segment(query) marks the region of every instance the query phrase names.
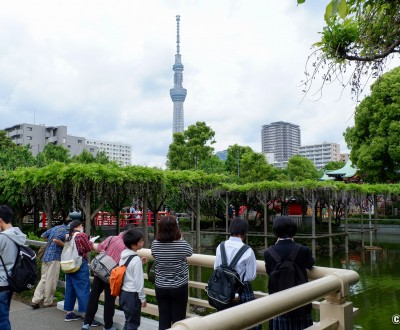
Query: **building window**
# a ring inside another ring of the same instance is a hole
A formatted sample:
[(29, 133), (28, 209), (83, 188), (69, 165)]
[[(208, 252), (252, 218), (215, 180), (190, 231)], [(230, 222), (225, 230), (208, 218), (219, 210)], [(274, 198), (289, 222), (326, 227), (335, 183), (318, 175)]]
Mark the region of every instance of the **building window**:
[(78, 139), (77, 143), (80, 143), (81, 145), (82, 141), (83, 140)]
[(32, 140), (32, 136), (27, 136), (27, 140)]
[(32, 131), (32, 127), (27, 127), (27, 131)]

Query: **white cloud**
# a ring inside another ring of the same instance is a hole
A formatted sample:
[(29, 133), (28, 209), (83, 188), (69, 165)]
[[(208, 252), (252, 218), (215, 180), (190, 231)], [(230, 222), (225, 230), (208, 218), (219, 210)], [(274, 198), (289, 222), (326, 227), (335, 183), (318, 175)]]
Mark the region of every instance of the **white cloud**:
[(184, 66), (184, 86), (188, 91), (185, 107), (185, 126), (203, 120), (216, 131), (217, 151), (236, 143), (250, 146), (257, 151), (261, 151), (260, 132), (262, 124), (283, 120), (301, 125), (303, 144), (320, 143), (324, 141), (338, 142), (345, 149), (342, 134), (346, 127), (353, 124), (352, 115), (355, 106), (348, 89), (337, 103), (341, 90), (339, 86), (326, 87), (322, 100), (313, 102), (308, 95), (303, 103), (300, 82), (304, 77), (304, 67), (312, 43), (318, 40), (318, 31), (322, 28), (324, 7), (319, 0), (308, 0), (305, 5), (297, 6), (296, 1), (230, 0), (212, 1), (150, 0), (139, 2), (124, 0), (115, 1), (105, 0), (68, 1), (46, 0), (36, 1), (20, 0), (10, 1), (0, 0), (2, 10), (0, 14), (0, 98), (1, 128), (24, 122), (51, 125), (67, 125), (69, 134), (96, 139), (121, 141), (132, 144), (134, 164), (163, 166), (172, 134), (172, 104), (168, 90), (173, 87), (173, 66), (176, 47), (176, 30), (175, 15), (181, 14), (181, 53)]

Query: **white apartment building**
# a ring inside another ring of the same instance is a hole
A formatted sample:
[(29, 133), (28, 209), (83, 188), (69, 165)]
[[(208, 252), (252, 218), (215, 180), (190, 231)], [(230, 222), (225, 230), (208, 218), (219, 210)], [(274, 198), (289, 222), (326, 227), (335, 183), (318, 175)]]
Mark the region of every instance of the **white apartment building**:
[(299, 154), (302, 156), (307, 158), (312, 161), (317, 169), (319, 170), (323, 167), (329, 162), (334, 161), (340, 161), (340, 145), (336, 143), (325, 142), (321, 144), (299, 146)]
[(89, 146), (98, 148), (99, 151), (104, 151), (108, 157), (110, 161), (115, 161), (121, 165), (128, 165), (132, 164), (132, 149), (130, 144), (119, 142), (111, 142), (107, 141), (90, 139), (86, 139), (86, 145)]

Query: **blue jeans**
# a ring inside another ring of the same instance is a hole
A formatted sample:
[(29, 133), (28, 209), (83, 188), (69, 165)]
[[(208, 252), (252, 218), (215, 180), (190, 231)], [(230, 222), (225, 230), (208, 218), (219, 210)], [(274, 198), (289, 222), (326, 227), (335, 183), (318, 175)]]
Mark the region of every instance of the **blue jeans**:
[(83, 260), (80, 268), (77, 272), (73, 273), (69, 273), (65, 275), (66, 281), (66, 286), (64, 306), (64, 311), (73, 311), (75, 304), (77, 298), (78, 300), (78, 311), (85, 314), (88, 303), (90, 294), (90, 287), (89, 270), (88, 265), (86, 260)]
[(8, 291), (1, 291), (0, 294), (0, 329), (5, 330), (11, 330), (11, 327), (9, 319), (9, 315), (11, 299), (12, 296), (11, 291), (7, 290)]

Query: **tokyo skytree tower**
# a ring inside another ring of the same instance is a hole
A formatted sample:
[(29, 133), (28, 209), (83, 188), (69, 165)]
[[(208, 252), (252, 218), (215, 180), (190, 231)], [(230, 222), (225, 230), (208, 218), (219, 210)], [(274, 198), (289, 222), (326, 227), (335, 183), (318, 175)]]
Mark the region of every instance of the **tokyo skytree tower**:
[(174, 87), (170, 90), (170, 94), (173, 104), (173, 133), (182, 132), (184, 131), (184, 113), (183, 104), (185, 100), (187, 94), (187, 90), (183, 88), (182, 84), (183, 80), (183, 73), (184, 67), (181, 62), (180, 45), (179, 25), (180, 23), (180, 15), (176, 15), (177, 29), (177, 51), (175, 57), (175, 64), (173, 65), (174, 77)]

